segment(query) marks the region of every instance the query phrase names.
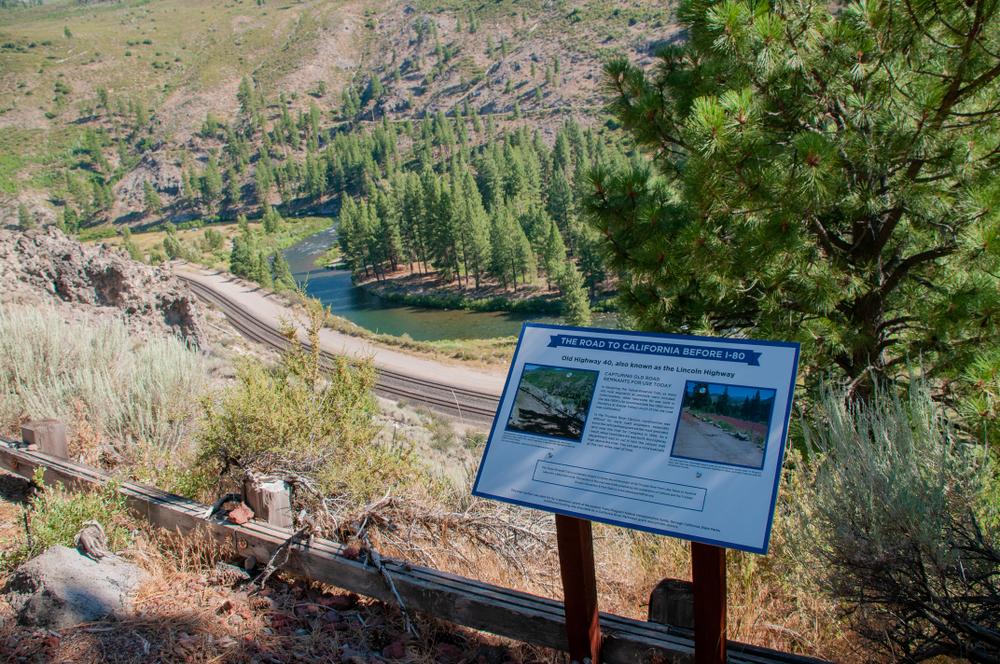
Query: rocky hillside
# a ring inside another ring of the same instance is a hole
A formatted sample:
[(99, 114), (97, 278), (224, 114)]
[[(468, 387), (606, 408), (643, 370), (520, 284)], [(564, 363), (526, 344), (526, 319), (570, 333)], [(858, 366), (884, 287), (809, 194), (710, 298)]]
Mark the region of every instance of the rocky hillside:
[[(624, 55), (640, 63), (649, 62), (657, 44), (677, 37), (670, 19), (670, 4), (649, 0), (610, 4), (591, 0), (507, 0), (476, 5), (446, 0), (377, 3), (364, 0), (311, 0), (282, 4), (271, 2), (204, 3), (193, 0), (154, 0), (150, 2), (90, 3), (59, 1), (36, 7), (0, 10), (0, 223), (15, 223), (26, 214), (41, 222), (53, 222), (69, 200), (87, 223), (149, 224), (149, 187), (156, 192), (165, 214), (182, 219), (173, 203), (182, 196), (184, 167), (201, 170), (222, 145), (211, 122), (233, 123), (240, 109), (240, 83), (249, 79), (265, 101), (266, 122), (275, 123), (287, 115), (316, 113), (324, 130), (378, 120), (418, 119), (440, 111), (450, 115), (458, 111), (494, 118), (499, 123), (528, 124), (550, 138), (568, 115), (586, 124), (601, 124), (600, 67), (608, 54)], [(253, 170), (241, 174), (243, 190), (253, 188)]]
[(65, 310), (67, 321), (81, 318), (121, 316), (136, 333), (165, 332), (177, 334), (200, 346), (205, 339), (204, 311), (190, 290), (167, 270), (132, 261), (123, 251), (104, 246), (88, 246), (68, 237), (52, 226), (42, 230), (23, 232), (0, 231), (0, 302), (36, 305), (55, 304)]

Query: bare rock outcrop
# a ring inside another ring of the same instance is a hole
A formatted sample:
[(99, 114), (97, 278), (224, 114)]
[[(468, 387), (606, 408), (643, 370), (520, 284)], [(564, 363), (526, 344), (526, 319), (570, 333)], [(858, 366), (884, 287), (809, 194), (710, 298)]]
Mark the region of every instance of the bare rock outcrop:
[(139, 333), (150, 331), (175, 333), (199, 346), (204, 339), (203, 311), (191, 290), (168, 271), (131, 260), (124, 251), (106, 245), (96, 246), (85, 245), (50, 227), (24, 232), (0, 230), (0, 301), (33, 304), (59, 303), (82, 314), (120, 315), (133, 330)]
[(21, 624), (52, 629), (66, 628), (80, 623), (100, 620), (108, 617), (123, 618), (130, 612), (135, 592), (147, 576), (140, 568), (119, 558), (109, 557), (97, 562), (73, 549), (62, 546), (55, 546), (19, 567), (11, 576), (6, 587), (7, 597)]

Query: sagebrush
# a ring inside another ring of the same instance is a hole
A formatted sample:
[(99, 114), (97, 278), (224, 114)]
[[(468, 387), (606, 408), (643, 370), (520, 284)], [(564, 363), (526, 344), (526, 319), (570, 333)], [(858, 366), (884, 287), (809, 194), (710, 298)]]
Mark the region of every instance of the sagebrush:
[(189, 437), (197, 420), (197, 396), (209, 387), (209, 369), (206, 359), (177, 338), (152, 335), (139, 343), (121, 320), (113, 319), (94, 323), (70, 322), (54, 308), (0, 305), (0, 393), (0, 423), (9, 431), (27, 419), (56, 418), (68, 423), (84, 420), (92, 428), (104, 451), (115, 457), (130, 457), (137, 446), (152, 446), (166, 451), (176, 450)]
[(842, 604), (855, 629), (894, 658), (919, 661), (943, 655), (984, 662), (1000, 658), (1000, 531), (993, 527), (996, 505), (987, 502), (994, 471), (987, 447), (978, 442), (960, 438), (924, 383), (916, 379), (903, 397), (890, 388), (878, 387), (869, 401), (846, 401), (843, 393), (826, 389), (806, 429), (806, 440), (814, 456), (810, 468), (815, 474), (810, 499), (801, 505), (802, 540), (820, 586)]

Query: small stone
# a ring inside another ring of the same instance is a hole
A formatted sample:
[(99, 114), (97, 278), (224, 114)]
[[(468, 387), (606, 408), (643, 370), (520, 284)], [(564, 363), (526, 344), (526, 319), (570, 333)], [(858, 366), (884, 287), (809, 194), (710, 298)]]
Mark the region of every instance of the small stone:
[(254, 518), (254, 513), (251, 508), (244, 503), (242, 501), (238, 506), (228, 512), (227, 519), (236, 525), (242, 525)]
[(352, 608), (357, 604), (358, 596), (353, 594), (346, 595), (333, 595), (320, 598), (319, 603), (337, 610), (344, 610)]
[(250, 576), (245, 570), (240, 567), (219, 561), (214, 567), (210, 580), (213, 583), (230, 586), (245, 582), (250, 580)]

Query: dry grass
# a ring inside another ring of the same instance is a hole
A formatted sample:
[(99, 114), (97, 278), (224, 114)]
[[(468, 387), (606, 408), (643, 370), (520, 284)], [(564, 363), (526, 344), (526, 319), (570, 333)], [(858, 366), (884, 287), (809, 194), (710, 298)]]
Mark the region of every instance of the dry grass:
[[(549, 597), (562, 596), (552, 516), (479, 499), (465, 499), (462, 510), (447, 510), (425, 496), (411, 494), (377, 504), (374, 516), (363, 511), (346, 521), (355, 525), (366, 517), (376, 547), (384, 554), (471, 578)], [(779, 650), (826, 657), (839, 662), (872, 662), (872, 653), (860, 650), (851, 632), (839, 621), (835, 605), (818, 594), (802, 575), (793, 550), (787, 543), (789, 523), (778, 517), (769, 556), (764, 557), (730, 550), (728, 557), (729, 638)], [(689, 544), (682, 541), (595, 523), (595, 553), (601, 610), (638, 619), (646, 618), (650, 590), (663, 578), (691, 579)], [(792, 498), (786, 490), (782, 510), (789, 510)]]
[[(206, 536), (173, 534), (142, 526), (133, 546), (120, 553), (149, 572), (149, 581), (139, 589), (132, 615), (121, 621), (86, 623), (57, 632), (19, 627), (7, 620), (0, 628), (0, 661), (52, 663), (241, 662), (376, 661), (380, 659), (457, 664), (470, 661), (505, 662), (555, 662), (561, 659), (557, 653), (495, 638), (424, 617), (418, 618), (419, 637), (406, 636), (399, 611), (392, 607), (313, 582), (276, 577), (261, 590), (225, 585), (214, 572), (215, 563), (234, 559), (234, 551), (220, 548)], [(17, 529), (11, 517), (24, 484), (8, 476), (0, 476), (0, 530)], [(0, 617), (10, 618), (10, 608), (0, 599)]]

